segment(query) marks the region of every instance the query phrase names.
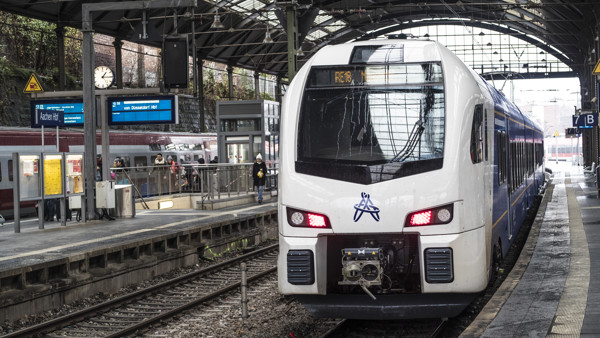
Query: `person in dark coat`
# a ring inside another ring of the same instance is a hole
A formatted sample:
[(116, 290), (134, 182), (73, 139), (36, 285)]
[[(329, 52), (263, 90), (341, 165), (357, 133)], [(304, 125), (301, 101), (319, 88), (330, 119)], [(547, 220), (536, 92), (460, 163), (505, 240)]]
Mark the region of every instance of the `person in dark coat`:
[(253, 175), (254, 186), (258, 187), (258, 203), (261, 204), (263, 199), (263, 192), (266, 179), (267, 171), (266, 164), (262, 161), (262, 157), (260, 153), (257, 156), (253, 166), (253, 172), (252, 177)]

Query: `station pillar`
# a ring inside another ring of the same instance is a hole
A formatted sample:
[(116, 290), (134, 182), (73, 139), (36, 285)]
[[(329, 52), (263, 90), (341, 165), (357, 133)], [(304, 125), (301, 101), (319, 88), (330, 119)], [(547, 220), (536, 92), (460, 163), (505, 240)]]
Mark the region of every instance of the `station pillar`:
[(113, 41), (113, 45), (115, 49), (115, 61), (116, 65), (115, 67), (116, 85), (118, 89), (123, 89), (123, 84), (122, 61), (122, 49), (123, 43), (121, 39), (117, 38)]
[(297, 33), (298, 28), (297, 21), (297, 9), (295, 5), (291, 5), (286, 7), (286, 19), (287, 27), (286, 25), (287, 39), (287, 49), (288, 77), (291, 82), (296, 73), (296, 62), (297, 40), (298, 42)]
[(206, 132), (205, 118), (204, 101), (204, 97), (203, 66), (203, 59), (198, 59), (197, 63), (198, 63), (197, 67), (198, 71), (198, 98), (199, 116), (200, 132)]
[(233, 68), (231, 65), (227, 65), (226, 71), (227, 69), (228, 83), (228, 94), (229, 100), (233, 100), (234, 99), (233, 86)]
[(59, 80), (58, 87), (61, 91), (66, 89), (66, 81), (65, 58), (65, 49), (64, 44), (65, 28), (62, 26), (57, 26), (56, 31), (55, 29), (57, 40), (57, 44), (58, 72)]
[(260, 99), (260, 73), (257, 71), (255, 71), (254, 74), (254, 79), (255, 95), (255, 99), (258, 100)]

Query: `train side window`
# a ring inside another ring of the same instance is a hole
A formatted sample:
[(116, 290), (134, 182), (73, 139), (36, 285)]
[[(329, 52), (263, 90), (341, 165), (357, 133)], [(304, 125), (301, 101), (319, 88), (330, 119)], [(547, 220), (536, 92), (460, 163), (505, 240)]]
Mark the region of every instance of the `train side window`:
[(147, 170), (143, 167), (145, 167), (148, 165), (147, 162), (147, 157), (145, 156), (134, 156), (134, 166), (136, 167), (136, 171), (144, 171)]
[(498, 185), (503, 185), (506, 181), (506, 174), (507, 170), (506, 165), (506, 141), (505, 132), (501, 131), (497, 132), (498, 164)]
[(515, 190), (516, 176), (516, 169), (517, 165), (516, 160), (517, 160), (516, 153), (516, 144), (515, 142), (511, 142), (509, 152), (510, 152), (509, 157), (510, 155), (510, 169), (509, 173), (510, 191), (511, 192)]
[(2, 180), (2, 166), (0, 161), (0, 183)]
[(472, 127), (471, 134), (471, 143), (470, 150), (472, 162), (473, 164), (479, 163), (483, 161), (484, 156), (483, 152), (485, 151), (484, 144), (483, 116), (483, 109), (482, 105), (476, 105), (474, 111)]
[(8, 177), (9, 181), (13, 181), (13, 160), (8, 160)]

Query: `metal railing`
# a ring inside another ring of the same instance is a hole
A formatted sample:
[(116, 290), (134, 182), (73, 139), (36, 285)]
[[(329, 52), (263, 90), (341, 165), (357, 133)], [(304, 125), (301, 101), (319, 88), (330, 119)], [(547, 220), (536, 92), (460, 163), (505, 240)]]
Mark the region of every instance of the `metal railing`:
[[(165, 165), (161, 166), (142, 166), (118, 168), (114, 167), (110, 168), (112, 180), (119, 184), (133, 184), (137, 190), (135, 198), (142, 198), (183, 193), (201, 193), (203, 200), (209, 200), (242, 195), (246, 195), (254, 191), (252, 175), (252, 163), (249, 164), (180, 164), (176, 166)], [(278, 168), (270, 168), (266, 179), (265, 190), (272, 190), (277, 188), (277, 180)]]

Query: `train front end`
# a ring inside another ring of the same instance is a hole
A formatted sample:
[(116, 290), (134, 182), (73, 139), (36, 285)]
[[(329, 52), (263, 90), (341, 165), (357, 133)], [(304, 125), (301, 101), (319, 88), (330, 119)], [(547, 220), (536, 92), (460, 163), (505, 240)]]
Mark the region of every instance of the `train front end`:
[(486, 173), (482, 166), (474, 166), (469, 146), (474, 108), (485, 99), (469, 70), (446, 49), (431, 41), (384, 40), (327, 47), (315, 55), (300, 71), (288, 89), (282, 111), (281, 169), (279, 183), (279, 215), (280, 249), (278, 264), (279, 291), (287, 295), (294, 295), (315, 316), (375, 319), (449, 317), (457, 315), (487, 283), (489, 258), (488, 251), (489, 229), (481, 202), (488, 199), (484, 183)]

